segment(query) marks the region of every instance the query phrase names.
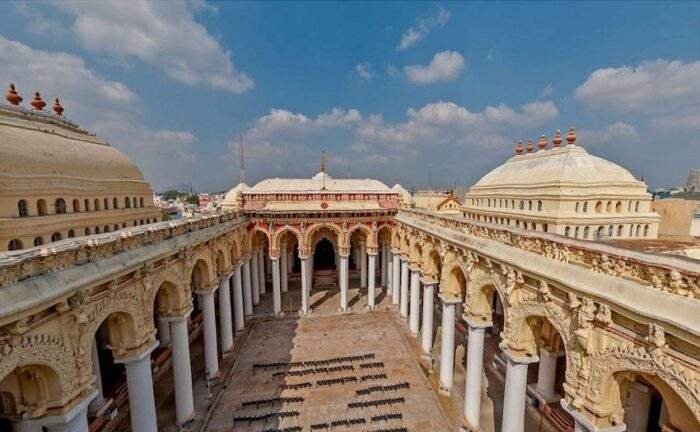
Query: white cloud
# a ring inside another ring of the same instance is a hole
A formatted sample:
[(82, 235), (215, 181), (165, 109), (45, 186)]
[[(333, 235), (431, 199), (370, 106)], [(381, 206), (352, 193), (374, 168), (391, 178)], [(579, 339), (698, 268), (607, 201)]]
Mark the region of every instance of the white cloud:
[(401, 76), (401, 72), (396, 66), (392, 64), (388, 64), (386, 68), (386, 73), (392, 78), (397, 78)]
[(595, 147), (602, 144), (614, 144), (619, 145), (624, 141), (631, 141), (636, 142), (640, 140), (640, 135), (634, 126), (623, 122), (615, 122), (600, 130), (587, 130), (585, 129), (577, 131), (577, 144), (584, 146), (588, 146)]
[(373, 78), (373, 73), (371, 69), (371, 65), (367, 62), (363, 62), (356, 65), (355, 70), (357, 74), (361, 79), (365, 80), (369, 80)]
[(432, 59), (429, 65), (413, 65), (404, 67), (404, 71), (409, 81), (418, 84), (429, 84), (441, 81), (449, 81), (457, 78), (465, 66), (465, 60), (461, 54), (455, 51), (443, 51), (435, 54)]
[(552, 83), (548, 83), (540, 92), (537, 97), (538, 100), (551, 98), (552, 97), (555, 91), (554, 87)]
[(138, 120), (142, 109), (135, 93), (122, 83), (106, 79), (87, 67), (82, 58), (71, 54), (35, 49), (16, 41), (9, 40), (0, 36), (0, 83), (14, 82), (24, 99), (23, 105), (27, 107), (35, 89), (40, 91), (50, 107), (52, 99), (58, 97), (66, 110), (64, 115), (72, 119), (79, 119), (87, 129), (95, 132), (115, 147), (127, 153), (143, 172), (146, 178), (157, 188), (181, 182), (181, 178), (197, 157), (192, 147), (198, 140), (190, 131), (151, 129)]
[(413, 46), (426, 37), (432, 29), (438, 26), (444, 26), (448, 21), (450, 17), (450, 12), (442, 7), (439, 7), (438, 10), (433, 13), (416, 20), (416, 25), (408, 29), (403, 35), (397, 50), (405, 50)]
[(163, 70), (172, 79), (191, 85), (201, 84), (238, 94), (254, 88), (254, 82), (248, 75), (237, 70), (232, 61), (232, 54), (208, 33), (207, 29), (195, 20), (195, 13), (206, 7), (204, 2), (171, 1), (167, 2), (151, 2), (143, 0), (131, 0), (127, 2), (116, 0), (103, 0), (98, 2), (66, 1), (50, 3), (73, 15), (72, 29), (79, 41), (87, 48), (96, 52), (104, 52), (125, 59), (136, 58), (143, 62)]
[(621, 113), (655, 113), (667, 111), (675, 111), (678, 107), (689, 106), (697, 107), (700, 103), (700, 61), (685, 63), (678, 61), (655, 60), (642, 63), (637, 67), (628, 66), (599, 69), (590, 74), (587, 80), (575, 90), (574, 96), (591, 108), (602, 108)]

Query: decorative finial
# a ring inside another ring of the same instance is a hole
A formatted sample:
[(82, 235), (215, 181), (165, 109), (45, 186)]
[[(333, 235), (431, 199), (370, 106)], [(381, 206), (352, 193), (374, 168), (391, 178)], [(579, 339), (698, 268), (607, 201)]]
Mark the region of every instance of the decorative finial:
[(529, 139), (528, 141), (527, 148), (526, 146), (527, 153), (531, 153), (533, 151), (534, 147), (532, 141), (532, 139)]
[(34, 97), (31, 103), (35, 110), (39, 111), (43, 111), (43, 109), (46, 105), (46, 102), (43, 101), (39, 92), (35, 92)]
[(516, 155), (518, 155), (522, 154), (523, 151), (522, 140), (519, 140), (516, 146), (515, 147), (515, 151)]
[(9, 86), (5, 99), (12, 105), (16, 106), (20, 105), (18, 104), (23, 101), (23, 98), (17, 92), (13, 83), (10, 83)]
[(61, 116), (64, 111), (64, 108), (62, 107), (58, 98), (56, 98), (54, 103), (53, 108), (52, 108), (56, 115)]
[(567, 141), (569, 145), (574, 145), (574, 144), (576, 140), (576, 135), (575, 130), (573, 126), (571, 126), (567, 135)]
[(326, 162), (326, 153), (323, 149), (321, 157), (320, 172), (325, 172)]
[(553, 144), (555, 148), (560, 146), (560, 145), (562, 141), (561, 134), (560, 130), (556, 130), (553, 140)]
[(538, 144), (538, 146), (540, 150), (544, 150), (546, 148), (547, 144), (547, 139), (546, 135), (542, 134)]

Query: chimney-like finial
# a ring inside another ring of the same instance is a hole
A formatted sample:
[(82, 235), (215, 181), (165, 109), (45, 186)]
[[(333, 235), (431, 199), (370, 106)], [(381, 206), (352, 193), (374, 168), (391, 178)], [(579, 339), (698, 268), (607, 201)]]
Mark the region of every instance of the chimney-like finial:
[(574, 145), (574, 144), (576, 140), (576, 135), (575, 130), (573, 126), (572, 125), (569, 129), (567, 136), (567, 141), (569, 145)]
[(46, 102), (43, 101), (39, 92), (35, 92), (34, 97), (31, 103), (35, 110), (39, 111), (43, 111), (43, 109), (46, 105)]
[(540, 151), (545, 149), (547, 145), (547, 139), (546, 135), (542, 134), (540, 139), (538, 143), (538, 148), (539, 146)]
[(23, 99), (18, 93), (15, 88), (15, 85), (12, 83), (10, 83), (8, 89), (5, 99), (12, 105), (16, 106), (20, 105), (18, 104), (23, 101)]
[(560, 130), (556, 130), (553, 140), (553, 144), (555, 148), (560, 146), (560, 145), (562, 141), (561, 134)]
[(515, 147), (515, 151), (516, 155), (518, 155), (522, 154), (523, 151), (522, 140), (519, 140), (516, 146)]
[(533, 151), (534, 147), (532, 141), (532, 139), (528, 139), (528, 143), (526, 148), (527, 152), (527, 153), (531, 153)]
[(64, 111), (64, 109), (60, 103), (59, 99), (57, 98), (55, 98), (54, 104), (52, 108), (56, 115), (61, 116)]

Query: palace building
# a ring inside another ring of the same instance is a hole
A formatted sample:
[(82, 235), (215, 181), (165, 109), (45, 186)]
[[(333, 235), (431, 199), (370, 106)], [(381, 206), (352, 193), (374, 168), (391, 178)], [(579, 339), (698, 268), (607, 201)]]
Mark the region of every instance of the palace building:
[(11, 84), (6, 97), (10, 105), (0, 105), (0, 220), (0, 251), (10, 251), (46, 245), (65, 239), (115, 231), (160, 220), (160, 211), (153, 204), (152, 190), (137, 167), (123, 154), (93, 134), (63, 118), (64, 109), (56, 98), (50, 114), (43, 110), (46, 104), (37, 92), (32, 101), (32, 109), (20, 108), (21, 97)]
[(567, 144), (562, 147), (562, 139), (559, 131), (554, 135), (552, 148), (547, 149), (547, 139), (542, 135), (536, 152), (531, 140), (524, 149), (521, 142), (515, 148), (516, 155), (486, 175), (470, 189), (466, 196), (463, 215), (472, 220), (522, 228), (527, 230), (549, 232), (580, 239), (656, 239), (660, 217), (651, 210), (651, 197), (644, 182), (635, 179), (629, 171), (613, 163), (589, 154), (583, 147), (576, 145), (576, 135), (572, 127), (567, 136)]
[[(334, 179), (323, 169), (311, 179), (266, 179), (250, 187), (242, 182), (226, 195), (221, 212), (164, 222), (151, 210), (150, 189), (135, 166), (113, 148), (59, 118), (3, 106), (0, 134), (2, 151), (12, 157), (1, 174), (14, 180), (0, 191), (7, 224), (17, 222), (11, 232), (23, 245), (0, 254), (0, 430), (28, 432), (153, 431), (459, 431), (694, 432), (700, 429), (700, 261), (625, 248), (602, 239), (640, 235), (655, 238), (658, 223), (644, 185), (623, 168), (593, 156), (575, 144), (516, 155), (470, 188), (461, 215), (420, 207), (401, 184), (390, 187), (371, 179)], [(33, 239), (53, 230), (63, 233), (51, 245), (32, 247)], [(85, 232), (70, 241), (64, 231), (107, 226), (108, 230)], [(60, 197), (67, 203), (66, 212), (48, 206)], [(27, 201), (26, 215), (18, 216), (18, 199)], [(46, 212), (39, 214), (39, 200), (47, 202)]]

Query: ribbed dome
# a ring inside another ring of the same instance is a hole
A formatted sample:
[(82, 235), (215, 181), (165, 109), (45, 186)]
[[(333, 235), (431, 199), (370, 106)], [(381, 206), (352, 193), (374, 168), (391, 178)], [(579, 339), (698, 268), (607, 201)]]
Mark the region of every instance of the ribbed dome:
[(630, 172), (616, 164), (590, 154), (580, 146), (568, 145), (568, 146), (512, 157), (507, 162), (488, 173), (470, 189), (488, 188), (506, 186), (538, 186), (558, 184), (585, 185), (643, 185), (641, 181), (636, 180)]
[(31, 114), (21, 111), (1, 109), (0, 117), (0, 174), (10, 177), (64, 177), (91, 180), (127, 180), (144, 182), (144, 178), (140, 171), (126, 155), (72, 124), (40, 114)]
[(398, 193), (400, 198), (403, 202), (404, 205), (410, 205), (414, 203), (414, 201), (411, 195), (404, 187), (397, 183), (391, 189), (392, 192)]
[(251, 189), (244, 183), (239, 183), (239, 184), (227, 192), (221, 206), (238, 206), (238, 199), (242, 194), (245, 190)]

